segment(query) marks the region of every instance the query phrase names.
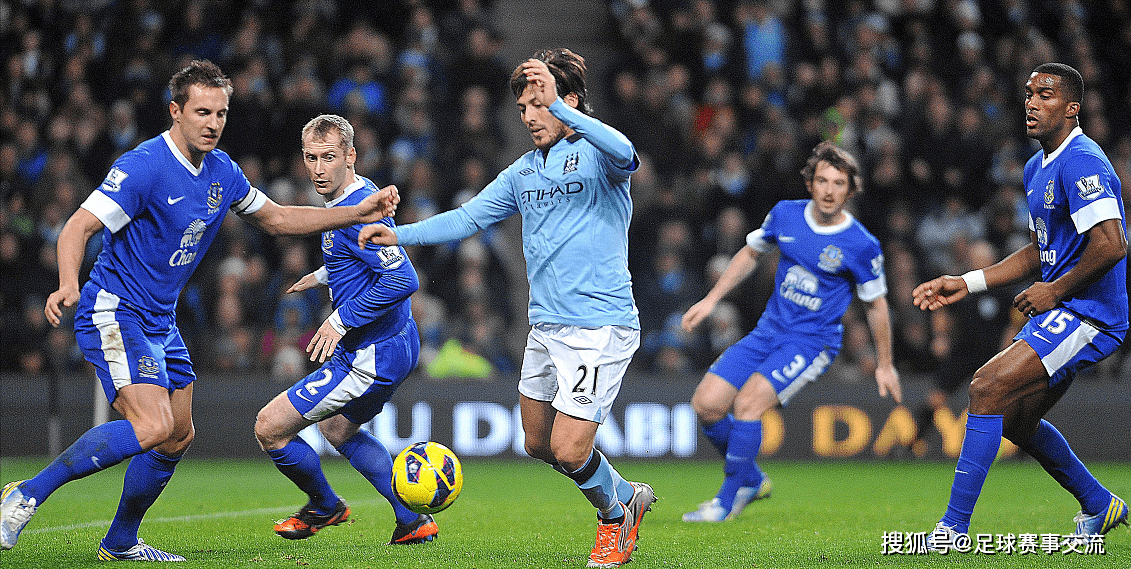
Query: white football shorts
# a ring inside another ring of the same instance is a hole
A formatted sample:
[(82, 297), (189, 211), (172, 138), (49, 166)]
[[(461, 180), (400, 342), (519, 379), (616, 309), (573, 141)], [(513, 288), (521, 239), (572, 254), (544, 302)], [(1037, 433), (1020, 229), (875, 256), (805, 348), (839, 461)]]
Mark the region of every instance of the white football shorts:
[(532, 326), (524, 353), (519, 388), (521, 394), (534, 400), (550, 402), (556, 410), (570, 416), (599, 423), (608, 417), (632, 357), (640, 343), (640, 331), (624, 326), (605, 326), (592, 328), (570, 325), (539, 323)]

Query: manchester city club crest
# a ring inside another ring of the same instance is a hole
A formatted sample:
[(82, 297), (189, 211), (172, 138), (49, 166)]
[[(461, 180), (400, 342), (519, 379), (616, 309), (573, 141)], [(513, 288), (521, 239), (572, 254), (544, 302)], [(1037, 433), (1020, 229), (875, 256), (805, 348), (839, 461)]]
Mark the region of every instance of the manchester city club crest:
[(222, 201), (223, 188), (219, 182), (212, 182), (208, 190), (207, 203), (209, 209), (209, 213), (213, 213), (218, 210)]
[(838, 247), (834, 245), (827, 245), (819, 257), (819, 268), (827, 272), (836, 272), (842, 264), (844, 259), (842, 250)]
[(563, 174), (569, 173), (577, 170), (579, 162), (579, 154), (574, 154), (567, 157), (564, 164), (563, 170)]

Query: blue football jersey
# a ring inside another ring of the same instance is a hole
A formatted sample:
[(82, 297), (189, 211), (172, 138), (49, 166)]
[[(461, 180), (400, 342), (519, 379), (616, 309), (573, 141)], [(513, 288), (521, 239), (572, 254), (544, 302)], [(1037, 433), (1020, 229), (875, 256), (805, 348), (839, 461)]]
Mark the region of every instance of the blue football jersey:
[(167, 132), (143, 142), (117, 159), (102, 184), (81, 204), (104, 224), (102, 249), (90, 274), (91, 281), (129, 304), (154, 313), (169, 313), (175, 310), (177, 298), (216, 235), (229, 208), (241, 214), (254, 213), (266, 203), (266, 196), (252, 187), (240, 168), (225, 152), (217, 149), (206, 154), (198, 170), (177, 148)]
[[(404, 250), (399, 246), (382, 247), (368, 244), (365, 249), (359, 248), (357, 242), (361, 224), (350, 227), (323, 232), (321, 247), (328, 276), (332, 304), (342, 323), (350, 329), (340, 342), (340, 347), (349, 353), (390, 337), (400, 332), (411, 318), (410, 297), (419, 287), (418, 277)], [(327, 207), (355, 205), (379, 189), (370, 180), (359, 176), (359, 180), (347, 187), (343, 195), (327, 203)], [(391, 218), (386, 217), (379, 222), (391, 227), (396, 226)]]
[[(1050, 283), (1076, 266), (1088, 242), (1087, 231), (1104, 220), (1119, 219), (1126, 235), (1126, 228), (1120, 181), (1108, 159), (1098, 145), (1077, 127), (1061, 145), (1046, 158), (1040, 150), (1025, 164), (1024, 177), (1028, 205), (1030, 229), (1035, 233), (1041, 264), (1042, 280)], [(1090, 285), (1060, 301), (1067, 309), (1090, 320), (1101, 328), (1113, 331), (1128, 330), (1128, 304), (1126, 278), (1126, 259), (1122, 259), (1113, 268)]]
[(812, 200), (785, 200), (776, 204), (767, 216), (761, 227), (747, 235), (747, 245), (758, 252), (766, 252), (773, 243), (781, 250), (775, 278), (775, 289), (758, 323), (758, 327), (768, 327), (781, 333), (811, 336), (825, 336), (827, 345), (839, 347), (843, 330), (841, 320), (852, 299), (853, 289), (863, 301), (870, 302), (887, 293), (882, 251), (878, 240), (846, 211), (846, 220), (834, 226), (819, 226), (811, 212)]
[[(522, 216), (522, 240), (530, 286), (529, 323), (551, 323), (591, 327), (617, 325), (640, 329), (628, 265), (628, 228), (632, 213), (630, 176), (637, 166), (632, 145), (623, 135), (561, 103), (559, 99), (549, 110), (578, 132), (557, 142), (545, 156), (541, 150), (530, 150), (502, 172), (478, 194), (459, 208), (396, 229), (399, 242), (406, 245), (436, 243), (467, 237), (479, 230), (519, 212)], [(630, 163), (620, 165), (587, 138), (623, 150)]]

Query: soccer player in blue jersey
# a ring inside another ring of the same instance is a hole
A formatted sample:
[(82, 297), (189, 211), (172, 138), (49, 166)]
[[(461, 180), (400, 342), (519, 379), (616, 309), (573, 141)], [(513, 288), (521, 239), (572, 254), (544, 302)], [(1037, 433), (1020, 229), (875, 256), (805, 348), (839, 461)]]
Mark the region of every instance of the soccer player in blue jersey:
[(1039, 279), (1015, 297), (1013, 307), (1030, 318), (1012, 343), (975, 372), (969, 388), (969, 410), (965, 434), (946, 511), (932, 535), (932, 540), (951, 540), (968, 533), (972, 512), (1003, 435), (1037, 460), (1052, 477), (1079, 500), (1081, 511), (1075, 518), (1077, 536), (1104, 534), (1120, 523), (1127, 524), (1128, 508), (1124, 501), (1102, 486), (1075, 455), (1059, 431), (1042, 417), (1061, 398), (1078, 372), (1112, 354), (1122, 343), (1128, 328), (1128, 303), (1126, 281), (1126, 229), (1120, 179), (1100, 147), (1080, 130), (1079, 122), (1084, 86), (1079, 72), (1059, 62), (1039, 65), (1024, 84), (1026, 133), (1042, 146), (1024, 166), (1024, 185), (1028, 200), (1031, 242), (993, 265), (958, 276), (941, 276), (914, 289), (914, 304), (924, 310), (934, 310), (991, 287), (1007, 286), (1033, 279)]
[(800, 389), (823, 373), (841, 348), (843, 330), (841, 319), (855, 294), (867, 305), (866, 318), (876, 347), (877, 365), (875, 375), (881, 397), (890, 393), (897, 403), (901, 401), (901, 385), (893, 364), (891, 329), (882, 252), (878, 241), (844, 208), (847, 200), (862, 188), (858, 164), (850, 154), (828, 141), (816, 146), (801, 173), (812, 199), (780, 201), (771, 210), (760, 228), (747, 235), (746, 245), (737, 252), (707, 296), (686, 311), (681, 324), (689, 333), (711, 314), (718, 302), (756, 269), (758, 257), (776, 245), (780, 252), (773, 293), (754, 330), (724, 351), (710, 367), (690, 400), (708, 440), (725, 456), (724, 480), (716, 496), (682, 517), (685, 522), (718, 522), (734, 518), (752, 501), (770, 496), (771, 482), (756, 463), (762, 437), (761, 416), (776, 405), (784, 405)]
[(527, 453), (550, 464), (573, 480), (598, 511), (598, 534), (587, 565), (591, 567), (616, 567), (630, 560), (642, 516), (656, 499), (649, 485), (625, 480), (593, 446), (598, 425), (608, 416), (632, 355), (639, 345), (639, 323), (627, 262), (627, 229), (631, 217), (630, 176), (640, 164), (631, 142), (622, 134), (589, 115), (584, 59), (567, 49), (547, 49), (517, 66), (509, 82), (521, 117), (536, 147), (504, 170), (476, 196), (461, 207), (412, 224), (393, 228), (382, 224), (366, 225), (359, 238), (383, 245), (435, 244), (461, 239), (519, 212), (522, 216), (523, 245), (530, 285), (529, 319), (531, 326), (519, 381), (520, 406)]
[[(295, 283), (287, 292), (301, 291), (322, 284), (328, 285), (334, 310), (313, 336), (306, 350), (323, 365), (272, 400), (259, 412), (255, 426), (255, 435), (278, 469), (308, 495), (310, 501), (293, 516), (275, 525), (275, 532), (286, 539), (305, 539), (325, 527), (347, 522), (351, 509), (332, 489), (322, 471), (318, 453), (297, 434), (315, 422), (326, 439), (386, 498), (393, 508), (397, 523), (390, 544), (414, 544), (432, 540), (439, 531), (431, 516), (413, 513), (397, 500), (391, 488), (392, 461), (386, 446), (360, 426), (375, 417), (418, 362), (420, 338), (410, 310), (410, 297), (419, 287), (417, 274), (400, 246), (360, 247), (357, 241), (360, 225), (323, 232), (322, 239), (324, 266)], [(302, 130), (303, 162), (313, 183), (329, 208), (349, 207), (379, 190), (372, 181), (355, 173), (354, 129), (344, 117), (323, 114), (308, 122)], [(380, 223), (393, 227), (393, 218), (385, 218)]]
[[(130, 458), (119, 508), (97, 554), (102, 560), (181, 561), (185, 558), (146, 545), (137, 534), (142, 517), (164, 488), (194, 436), (191, 410), (194, 374), (189, 356), (175, 321), (176, 300), (231, 210), (271, 234), (303, 234), (380, 220), (394, 211), (397, 198), (395, 188), (387, 188), (348, 208), (280, 207), (251, 185), (239, 167), (217, 145), (226, 122), (232, 83), (213, 62), (198, 60), (174, 74), (169, 84), (171, 128), (118, 157), (105, 179), (66, 223), (58, 239), (59, 289), (48, 297), (45, 313), (51, 325), (59, 325), (63, 307), (77, 306), (75, 324), (76, 340), (94, 369), (112, 406), (125, 417), (90, 429), (32, 479), (7, 484), (0, 495), (0, 547), (10, 549), (37, 508), (59, 487)], [(102, 248), (86, 284), (79, 289), (79, 271), (88, 239), (101, 232)]]

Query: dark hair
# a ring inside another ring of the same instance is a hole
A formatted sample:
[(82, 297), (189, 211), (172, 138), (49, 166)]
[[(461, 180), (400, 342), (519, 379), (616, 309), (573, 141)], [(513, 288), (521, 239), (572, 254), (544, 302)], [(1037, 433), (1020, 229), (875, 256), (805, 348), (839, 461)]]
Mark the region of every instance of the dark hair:
[(324, 141), (332, 131), (337, 130), (340, 136), (339, 144), (346, 151), (353, 146), (354, 138), (354, 129), (347, 119), (338, 115), (328, 114), (323, 114), (312, 119), (303, 127), (301, 136), (304, 140), (308, 136), (313, 136), (313, 140)]
[[(587, 90), (585, 84), (586, 65), (583, 57), (566, 48), (542, 49), (534, 54), (532, 58), (545, 62), (555, 79), (558, 97), (564, 97), (570, 93), (574, 93), (578, 99), (578, 110), (588, 115), (592, 112), (587, 100)], [(522, 73), (520, 64), (513, 72), (510, 81), (510, 87), (515, 97), (521, 96), (528, 83), (526, 76)]]
[(183, 108), (189, 98), (189, 88), (195, 84), (203, 87), (214, 87), (223, 89), (230, 98), (233, 91), (231, 80), (225, 76), (218, 66), (209, 60), (192, 60), (188, 65), (175, 73), (170, 80), (168, 85), (172, 101)]
[(1069, 102), (1081, 102), (1084, 94), (1084, 85), (1082, 77), (1078, 71), (1069, 65), (1061, 63), (1044, 63), (1035, 68), (1034, 73), (1039, 73), (1053, 75), (1057, 76), (1061, 78), (1061, 86)]
[(822, 161), (826, 162), (847, 175), (849, 183), (849, 193), (852, 194), (863, 190), (860, 168), (855, 158), (848, 152), (829, 141), (822, 141), (813, 150), (811, 155), (800, 172), (808, 186), (813, 180), (817, 164)]

